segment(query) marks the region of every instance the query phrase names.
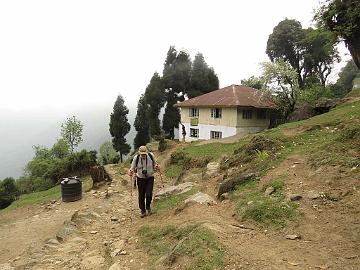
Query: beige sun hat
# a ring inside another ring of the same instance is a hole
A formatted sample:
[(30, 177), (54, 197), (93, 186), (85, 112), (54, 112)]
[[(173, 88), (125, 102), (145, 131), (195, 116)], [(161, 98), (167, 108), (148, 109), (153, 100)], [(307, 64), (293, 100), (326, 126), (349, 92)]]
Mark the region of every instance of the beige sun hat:
[(147, 147), (143, 145), (144, 146), (140, 146), (138, 151), (140, 155), (141, 154), (147, 154), (148, 152)]

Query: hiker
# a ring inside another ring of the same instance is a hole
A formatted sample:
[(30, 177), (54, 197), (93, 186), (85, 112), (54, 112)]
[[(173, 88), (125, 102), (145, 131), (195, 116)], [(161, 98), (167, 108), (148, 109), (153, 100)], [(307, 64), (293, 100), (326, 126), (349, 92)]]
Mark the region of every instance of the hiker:
[(182, 141), (185, 142), (186, 131), (185, 128), (184, 124), (181, 123), (182, 127), (182, 134), (183, 138)]
[(151, 215), (151, 209), (150, 204), (151, 206), (152, 197), (154, 182), (154, 177), (153, 175), (155, 170), (160, 170), (160, 166), (156, 162), (153, 154), (149, 152), (145, 146), (140, 146), (139, 149), (138, 154), (134, 157), (129, 170), (128, 174), (131, 178), (136, 172), (137, 183), (138, 189), (138, 197), (139, 207), (141, 211), (141, 219), (147, 215)]

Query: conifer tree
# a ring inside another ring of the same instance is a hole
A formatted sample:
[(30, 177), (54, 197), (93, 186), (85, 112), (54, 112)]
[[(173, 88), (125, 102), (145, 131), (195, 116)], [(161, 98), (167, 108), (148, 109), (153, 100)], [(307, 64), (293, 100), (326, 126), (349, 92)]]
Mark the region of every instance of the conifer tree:
[(145, 101), (147, 105), (146, 109), (148, 122), (149, 122), (149, 128), (150, 136), (153, 137), (159, 136), (161, 131), (159, 116), (160, 110), (164, 106), (165, 100), (165, 93), (162, 80), (158, 73), (155, 72), (145, 92)]
[(134, 147), (135, 149), (141, 146), (142, 145), (146, 145), (149, 141), (150, 143), (149, 123), (147, 118), (147, 114), (146, 112), (147, 108), (144, 93), (140, 98), (138, 103), (137, 110), (137, 114), (134, 122), (134, 126), (137, 133), (134, 139)]
[(130, 145), (126, 141), (125, 135), (130, 131), (130, 125), (128, 122), (127, 115), (129, 112), (128, 108), (125, 106), (123, 96), (119, 95), (114, 105), (113, 110), (110, 116), (110, 122), (109, 126), (110, 126), (109, 130), (112, 137), (112, 141), (114, 149), (119, 152), (121, 163), (123, 160), (123, 155), (130, 153)]
[(192, 65), (190, 76), (190, 87), (187, 92), (188, 97), (191, 98), (219, 89), (219, 82), (218, 78), (213, 69), (208, 66), (202, 54), (198, 53), (196, 55)]

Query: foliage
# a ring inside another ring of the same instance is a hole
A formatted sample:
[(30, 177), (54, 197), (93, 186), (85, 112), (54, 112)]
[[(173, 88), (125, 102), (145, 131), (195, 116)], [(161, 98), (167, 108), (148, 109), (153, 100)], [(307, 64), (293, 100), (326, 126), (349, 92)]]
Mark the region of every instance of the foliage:
[(265, 150), (258, 150), (257, 148), (256, 153), (256, 157), (259, 163), (265, 162), (269, 157), (270, 156), (268, 152)]
[(298, 102), (299, 103), (307, 103), (313, 105), (320, 99), (323, 98), (335, 98), (335, 95), (331, 87), (316, 84), (313, 85), (303, 90), (299, 93)]
[(335, 84), (330, 86), (335, 96), (339, 97), (343, 97), (352, 90), (353, 86), (353, 81), (360, 72), (353, 60), (351, 60), (347, 62), (347, 63), (340, 71), (338, 75), (339, 77)]
[(190, 86), (190, 80), (191, 62), (190, 57), (187, 52), (183, 51), (177, 52), (175, 48), (171, 46), (168, 51), (164, 66), (163, 73), (163, 80), (166, 96), (166, 104), (165, 113), (163, 118), (163, 122), (162, 126), (168, 138), (174, 139), (174, 128), (178, 127), (180, 120), (180, 116), (179, 109), (173, 106), (179, 101), (184, 100), (184, 95)]
[(15, 186), (15, 181), (13, 178), (9, 177), (0, 181), (0, 209), (6, 208), (8, 206), (14, 201), (16, 200), (19, 195), (19, 189), (18, 191), (16, 184)]
[(52, 147), (50, 151), (52, 155), (54, 158), (58, 158), (60, 159), (64, 158), (70, 154), (70, 147), (68, 143), (68, 142), (63, 139), (58, 139), (57, 141)]
[(56, 143), (50, 150), (41, 146), (35, 146), (35, 156), (26, 166), (25, 170), (26, 172), (26, 176), (20, 178), (17, 182), (17, 184), (22, 193), (27, 193), (45, 190), (53, 186), (63, 177), (73, 174), (85, 174), (88, 172), (89, 168), (97, 164), (96, 157), (96, 151), (89, 151), (83, 150), (79, 152), (68, 154), (65, 158), (60, 158), (54, 153), (58, 153), (57, 151), (53, 153), (51, 149), (56, 149)]
[(129, 154), (131, 147), (126, 141), (125, 135), (130, 131), (130, 125), (128, 122), (127, 115), (129, 112), (128, 108), (125, 106), (123, 96), (119, 95), (116, 100), (113, 109), (113, 111), (110, 116), (109, 130), (112, 137), (112, 141), (114, 149), (120, 153), (120, 157), (121, 163), (123, 160), (123, 155)]
[(82, 141), (82, 136), (83, 126), (79, 120), (74, 116), (67, 118), (67, 119), (61, 126), (61, 135), (64, 141), (66, 141), (69, 145), (72, 153), (74, 150), (74, 148), (78, 146)]
[(219, 89), (219, 80), (213, 69), (209, 67), (205, 61), (204, 57), (201, 53), (197, 53), (194, 60), (192, 64), (190, 75), (190, 88), (186, 92), (188, 98), (192, 98), (215, 90)]
[(160, 152), (161, 152), (165, 151), (167, 147), (167, 143), (164, 135), (162, 131), (159, 139), (158, 150)]
[(332, 70), (334, 62), (340, 62), (340, 57), (337, 50), (335, 46), (336, 42), (335, 37), (332, 32), (321, 29), (315, 29), (309, 28), (305, 30), (305, 36), (302, 42), (304, 49), (304, 62), (305, 70), (309, 71), (309, 76), (314, 75), (319, 81), (321, 85), (325, 86), (326, 81)]
[[(151, 265), (160, 264), (172, 266), (179, 257), (187, 260), (186, 269), (197, 269), (201, 270), (222, 269), (224, 264), (224, 254), (223, 249), (214, 233), (206, 227), (196, 224), (193, 224), (182, 227), (177, 227), (173, 225), (154, 226), (144, 225), (138, 231), (142, 245), (144, 246), (151, 257)], [(161, 258), (166, 258), (162, 260)]]
[(260, 76), (261, 77), (258, 77), (252, 76), (247, 79), (243, 79), (241, 80), (241, 84), (245, 86), (252, 87), (252, 88), (260, 90), (266, 88), (264, 78)]
[(120, 159), (120, 157), (113, 147), (112, 143), (110, 141), (106, 141), (108, 142), (104, 142), (100, 147), (99, 152), (100, 157), (99, 158), (100, 164), (104, 165), (108, 164), (112, 164), (117, 163)]
[(136, 117), (134, 122), (134, 126), (137, 133), (134, 139), (134, 148), (136, 149), (140, 147), (142, 145), (146, 145), (149, 141), (150, 143), (149, 123), (147, 119), (146, 110), (146, 105), (145, 96), (141, 95), (138, 102), (137, 111)]
[(317, 29), (307, 28), (309, 29), (303, 29), (300, 22), (293, 20), (285, 19), (278, 24), (273, 30), (268, 39), (266, 52), (272, 62), (282, 60), (289, 64), (297, 74), (297, 79), (300, 90), (306, 86), (307, 79), (312, 76), (318, 80), (323, 85), (325, 85), (326, 80), (330, 73), (331, 72), (333, 63), (340, 60), (335, 45), (336, 41), (334, 36), (332, 33), (321, 28)]
[(263, 70), (263, 74), (265, 82), (268, 87), (275, 95), (275, 101), (285, 120), (289, 114), (294, 111), (295, 105), (297, 101), (299, 91), (299, 87), (297, 78), (298, 76), (296, 72), (289, 64), (282, 60), (278, 60), (272, 63), (266, 62), (262, 64)]
[(148, 122), (149, 122), (150, 134), (151, 137), (155, 137), (159, 136), (161, 132), (159, 116), (160, 111), (163, 106), (165, 102), (165, 90), (163, 86), (163, 82), (161, 78), (158, 73), (154, 73), (153, 77), (151, 79), (149, 84), (146, 89), (145, 94), (145, 101), (147, 105), (146, 109)]
[(338, 38), (342, 38), (345, 42), (353, 58), (355, 64), (360, 70), (360, 29), (359, 25), (360, 21), (360, 2), (357, 0), (325, 0), (315, 15), (315, 19), (319, 26), (327, 29), (333, 32)]

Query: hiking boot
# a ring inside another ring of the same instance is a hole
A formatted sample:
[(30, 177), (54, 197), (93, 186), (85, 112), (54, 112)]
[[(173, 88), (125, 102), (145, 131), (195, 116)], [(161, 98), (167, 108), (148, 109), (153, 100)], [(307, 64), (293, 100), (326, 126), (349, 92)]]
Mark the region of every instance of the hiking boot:
[(146, 212), (141, 212), (140, 218), (141, 217), (142, 218), (146, 217)]
[(147, 209), (147, 215), (149, 215), (149, 217), (152, 213), (151, 209)]

